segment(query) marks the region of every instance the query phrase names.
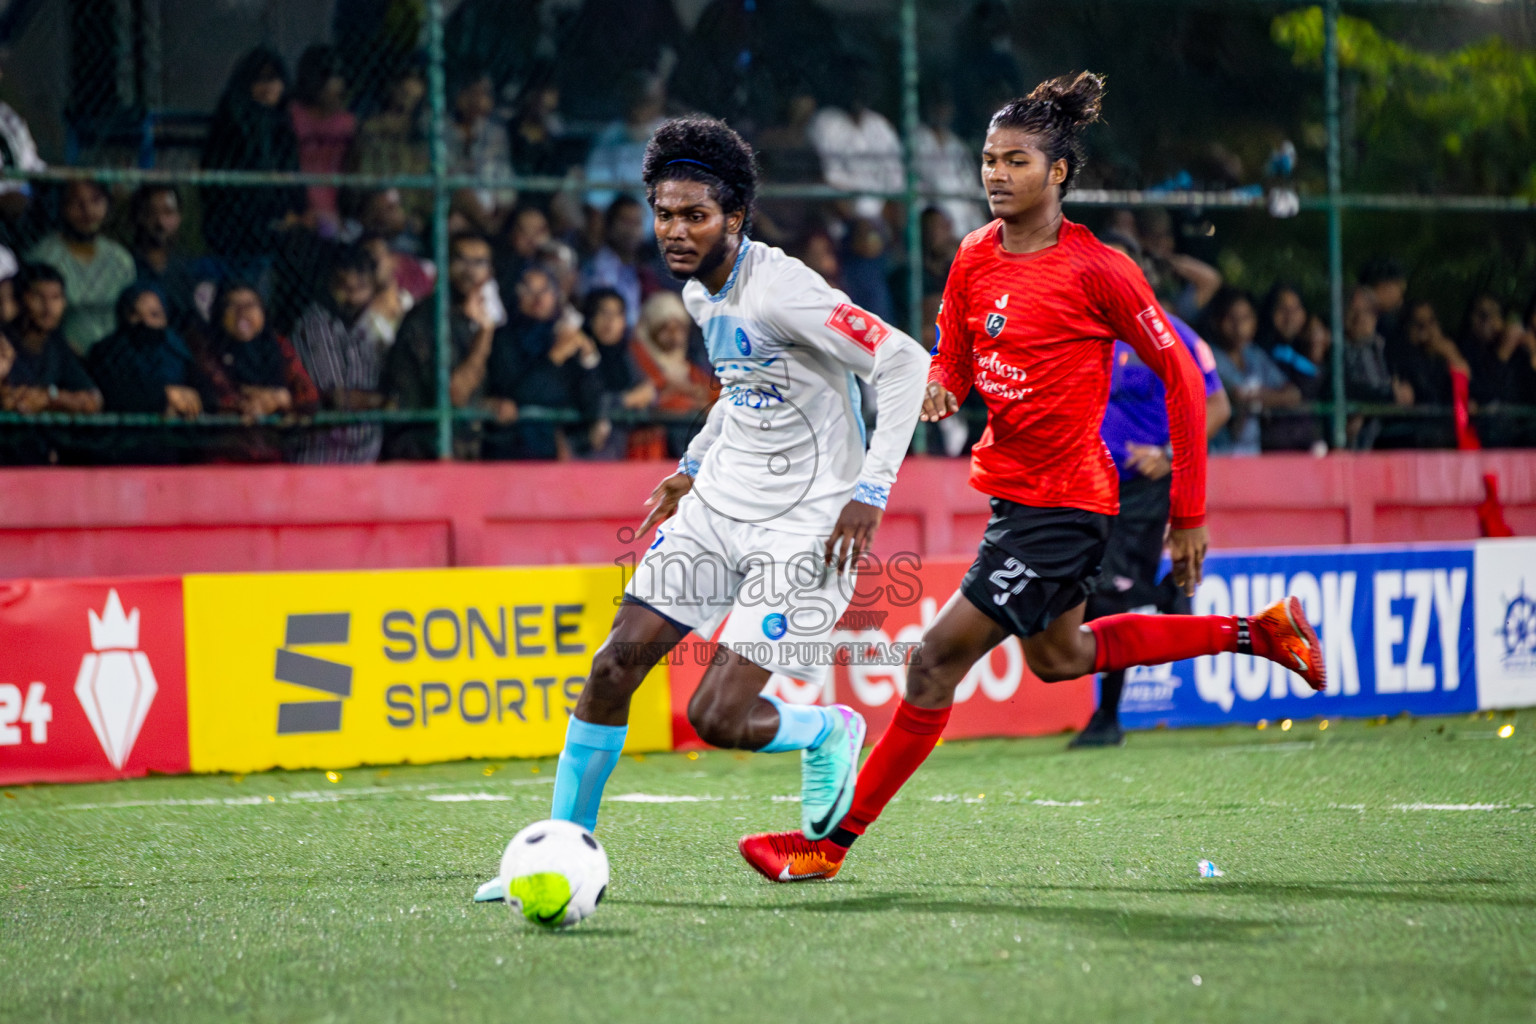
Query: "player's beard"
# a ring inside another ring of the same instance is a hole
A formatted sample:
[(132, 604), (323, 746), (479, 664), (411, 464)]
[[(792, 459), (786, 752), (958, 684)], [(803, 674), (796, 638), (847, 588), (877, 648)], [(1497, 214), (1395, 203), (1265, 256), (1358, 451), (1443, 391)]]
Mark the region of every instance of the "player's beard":
[(703, 255), (697, 267), (691, 272), (681, 273), (669, 270), (676, 279), (685, 281), (694, 278), (701, 278), (707, 276), (720, 267), (726, 260), (728, 249), (729, 232), (723, 232), (715, 245)]

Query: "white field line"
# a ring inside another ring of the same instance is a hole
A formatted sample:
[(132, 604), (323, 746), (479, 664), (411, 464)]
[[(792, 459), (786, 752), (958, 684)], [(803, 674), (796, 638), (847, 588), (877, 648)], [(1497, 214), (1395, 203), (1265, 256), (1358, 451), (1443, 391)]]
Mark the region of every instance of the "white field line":
[(1076, 800), (1068, 801), (1060, 801), (1045, 799), (1034, 799), (1029, 802), (1037, 806), (1056, 807), (1081, 807), (1099, 803), (1099, 800), (1089, 801)]
[[(1041, 798), (1019, 801), (1011, 800), (1006, 794), (1000, 802), (1009, 803), (1022, 802), (1041, 807), (1074, 808), (1099, 804), (1099, 800), (1086, 801), (1082, 800), (1061, 801)], [(963, 797), (958, 794), (941, 794), (928, 797), (929, 802), (942, 803), (963, 802), (967, 804), (985, 803), (984, 799), (980, 797)]]
[[(516, 797), (496, 793), (463, 791), (464, 782), (384, 787), (360, 787), (275, 794), (196, 798), (176, 798), (58, 805), (48, 810), (77, 811), (170, 807), (258, 806), (268, 804), (314, 804), (417, 794), (432, 802), (446, 803), (511, 801)], [(1415, 802), (1388, 805), (1387, 809), (1400, 812), (1487, 812), (1536, 810), (1536, 804)], [(721, 796), (626, 793), (606, 797), (611, 802), (639, 804), (662, 804), (720, 802), (727, 798)], [(1057, 800), (1042, 798), (1016, 801), (1004, 796), (1003, 803), (1021, 802), (1049, 808), (1077, 808), (1100, 804), (1101, 800)], [(942, 793), (926, 798), (930, 803), (982, 803), (981, 798)], [(521, 787), (553, 784), (553, 778), (509, 780), (488, 785)], [(1327, 809), (1363, 812), (1372, 809), (1364, 804), (1334, 804)], [(774, 795), (768, 798), (773, 802), (798, 802), (798, 795)], [(752, 799), (736, 794), (732, 800)], [(460, 790), (446, 793), (442, 790)]]

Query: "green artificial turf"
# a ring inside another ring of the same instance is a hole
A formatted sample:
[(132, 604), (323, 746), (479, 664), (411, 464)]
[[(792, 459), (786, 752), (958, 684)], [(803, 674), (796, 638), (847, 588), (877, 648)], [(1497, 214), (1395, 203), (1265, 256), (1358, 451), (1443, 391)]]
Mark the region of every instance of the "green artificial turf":
[[(718, 752), (623, 759), (607, 793), (692, 797), (695, 802), (608, 802), (598, 831), (610, 855), (614, 880), (598, 915), (569, 932), (537, 932), (502, 904), (472, 905), (471, 892), (494, 872), (506, 839), (546, 813), (554, 762), (507, 762), (321, 772), (155, 779), (116, 784), (10, 788), (0, 802), (0, 1019), (8, 1021), (670, 1021), (1015, 1020), (1044, 1021), (1533, 1021), (1536, 1011), (1536, 713), (1362, 723), (1136, 734), (1123, 749), (1066, 753), (1062, 739), (950, 743), (940, 748), (832, 882), (773, 886), (746, 869), (734, 850), (739, 834), (797, 823), (798, 758)], [(1197, 878), (1199, 859), (1214, 860), (1225, 877)]]

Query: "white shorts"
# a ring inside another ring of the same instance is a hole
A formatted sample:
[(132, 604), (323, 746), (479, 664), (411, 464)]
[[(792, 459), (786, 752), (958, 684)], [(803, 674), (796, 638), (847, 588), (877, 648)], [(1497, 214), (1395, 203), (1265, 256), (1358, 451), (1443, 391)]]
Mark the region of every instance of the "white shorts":
[(659, 527), (655, 541), (639, 562), (624, 597), (643, 604), (708, 640), (727, 618), (719, 643), (759, 666), (808, 683), (823, 683), (833, 663), (831, 633), (851, 601), (856, 581), (852, 569), (840, 574), (823, 564), (826, 538), (774, 530), (721, 516), (690, 492), (680, 500), (677, 514)]

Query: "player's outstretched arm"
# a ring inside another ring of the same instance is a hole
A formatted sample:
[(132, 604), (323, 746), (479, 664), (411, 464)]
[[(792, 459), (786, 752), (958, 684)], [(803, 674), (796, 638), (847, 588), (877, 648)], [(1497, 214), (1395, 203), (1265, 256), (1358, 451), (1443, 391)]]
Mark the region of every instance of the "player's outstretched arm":
[(936, 422), (955, 414), (970, 392), (974, 379), (974, 355), (969, 335), (965, 328), (965, 271), (958, 258), (947, 279), (935, 326), (935, 336), (928, 382), (920, 418), (924, 422)]
[(703, 428), (691, 441), (674, 474), (659, 483), (643, 505), (649, 510), (638, 531), (638, 535), (645, 536), (651, 528), (674, 515), (680, 498), (690, 490), (703, 459), (720, 434), (724, 411), (722, 402), (717, 401), (710, 409)]
[(806, 266), (791, 259), (775, 284), (773, 300), (762, 308), (763, 323), (786, 344), (817, 350), (875, 387), (878, 420), (869, 440), (860, 478), (826, 546), (827, 565), (836, 563), (840, 571), (868, 547), (913, 434), (921, 407), (930, 356), (918, 342), (860, 307)]
[(829, 566), (835, 565), (839, 574), (844, 573), (849, 565), (857, 565), (858, 560), (868, 549), (883, 517), (883, 508), (864, 503), (856, 499), (848, 502), (843, 509), (832, 533), (827, 540), (824, 551), (824, 563)]
[(1203, 577), (1203, 564), (1208, 546), (1207, 528), (1202, 525), (1191, 528), (1170, 530), (1168, 543), (1175, 585), (1187, 596), (1193, 597)]
[(920, 344), (904, 333), (893, 330), (876, 351), (872, 369), (865, 376), (873, 385), (876, 398), (877, 421), (870, 438), (860, 482), (853, 495), (854, 499), (881, 507), (909, 446), (924, 402), (930, 358)]
[(681, 497), (691, 490), (693, 483), (692, 475), (680, 471), (658, 483), (644, 504), (649, 511), (637, 532), (637, 536), (645, 536), (652, 527), (660, 524), (674, 515)]
[[(866, 552), (882, 517), (890, 490), (909, 445), (923, 403), (929, 364), (929, 356), (913, 338), (893, 329), (878, 345), (868, 376), (876, 392), (877, 423), (872, 434), (859, 481), (828, 542), (825, 553), (828, 566), (835, 564), (840, 572)], [(851, 367), (863, 377), (861, 365)]]
[(1201, 580), (1208, 539), (1204, 524), (1206, 442), (1204, 379), (1187, 348), (1175, 339), (1172, 345), (1163, 345), (1160, 340), (1173, 334), (1154, 301), (1138, 315), (1141, 331), (1129, 326), (1122, 327), (1124, 337), (1134, 337), (1133, 347), (1164, 383), (1173, 459), (1172, 511), (1169, 547), (1175, 585), (1192, 597)]
[(1171, 500), (1171, 522), (1175, 531), (1203, 525), (1205, 512), (1206, 427), (1204, 379), (1187, 348), (1180, 342), (1147, 288), (1147, 305), (1113, 326), (1163, 382), (1173, 456), (1173, 482)]
[(1133, 347), (1164, 383), (1173, 459), (1173, 475), (1169, 545), (1174, 581), (1183, 593), (1192, 597), (1203, 576), (1203, 562), (1209, 542), (1204, 522), (1207, 439), (1204, 379), (1187, 348), (1175, 339), (1173, 345), (1161, 345), (1160, 339), (1172, 336), (1172, 328), (1163, 320), (1161, 310), (1153, 303), (1140, 312), (1141, 332), (1126, 327), (1124, 337), (1136, 337)]
[(1204, 378), (1192, 356), (1170, 325), (1139, 268), (1125, 256), (1109, 250), (1107, 261), (1089, 273), (1084, 282), (1089, 299), (1101, 310), (1108, 330), (1128, 343), (1163, 382), (1173, 456), (1172, 525), (1176, 531), (1202, 525), (1205, 517), (1206, 415)]
[(1205, 524), (1206, 402), (1203, 377), (1186, 347), (1179, 343), (1160, 348), (1148, 341), (1144, 348), (1138, 344), (1138, 353), (1158, 374), (1164, 384), (1173, 453), (1173, 499), (1169, 546), (1174, 582), (1186, 595), (1193, 596), (1203, 576), (1203, 563), (1208, 544)]
[(709, 409), (704, 426), (691, 440), (678, 466), (678, 472), (691, 477), (696, 475), (705, 456), (720, 435), (725, 412), (724, 402), (717, 400)]
[(937, 382), (929, 382), (926, 388), (920, 416), (921, 422), (936, 422), (955, 414), (958, 410), (959, 403), (954, 394)]
[(1103, 312), (1108, 328), (1131, 345), (1164, 384), (1173, 460), (1169, 548), (1177, 586), (1192, 596), (1201, 579), (1208, 540), (1205, 528), (1206, 414), (1204, 379), (1192, 355), (1173, 330), (1139, 268), (1124, 255), (1112, 253), (1089, 273), (1084, 282), (1090, 298)]

